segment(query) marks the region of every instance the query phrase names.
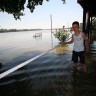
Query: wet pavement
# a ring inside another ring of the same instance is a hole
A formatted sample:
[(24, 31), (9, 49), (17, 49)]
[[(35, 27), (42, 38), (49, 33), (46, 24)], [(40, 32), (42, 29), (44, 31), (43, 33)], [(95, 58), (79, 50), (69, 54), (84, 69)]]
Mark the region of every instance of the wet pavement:
[[(59, 47), (35, 60), (29, 64), (23, 67), (12, 73), (0, 80), (0, 94), (2, 94), (2, 96), (96, 96), (96, 41), (94, 41), (90, 48), (90, 53), (88, 54), (86, 54), (86, 62), (87, 68), (86, 73), (83, 72), (82, 67), (79, 63), (79, 65), (77, 69), (73, 69), (71, 60), (72, 50), (68, 50), (68, 46), (66, 49), (66, 46), (63, 46), (63, 48), (59, 46)], [(0, 69), (3, 71), (5, 71), (1, 69), (3, 68)]]

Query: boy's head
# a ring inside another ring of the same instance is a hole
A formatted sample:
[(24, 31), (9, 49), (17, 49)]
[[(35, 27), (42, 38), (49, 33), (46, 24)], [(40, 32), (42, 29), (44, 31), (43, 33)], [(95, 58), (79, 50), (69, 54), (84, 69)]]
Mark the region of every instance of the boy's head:
[(72, 28), (74, 32), (78, 32), (79, 30), (79, 22), (78, 21), (74, 21), (72, 24)]

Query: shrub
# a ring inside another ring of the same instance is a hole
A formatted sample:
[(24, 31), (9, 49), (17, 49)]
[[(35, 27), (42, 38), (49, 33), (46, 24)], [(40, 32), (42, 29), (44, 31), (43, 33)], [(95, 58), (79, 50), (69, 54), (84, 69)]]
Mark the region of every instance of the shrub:
[(60, 42), (64, 42), (65, 40), (69, 38), (69, 35), (67, 30), (61, 29), (54, 34), (55, 38), (57, 38)]

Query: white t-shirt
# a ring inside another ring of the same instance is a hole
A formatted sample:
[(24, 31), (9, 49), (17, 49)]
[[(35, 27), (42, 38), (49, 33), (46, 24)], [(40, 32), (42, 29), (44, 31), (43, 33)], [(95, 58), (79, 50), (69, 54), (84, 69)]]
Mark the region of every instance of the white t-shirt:
[(79, 36), (75, 36), (75, 34), (73, 34), (74, 43), (73, 50), (77, 52), (84, 51), (84, 40), (82, 36), (82, 32), (80, 32)]

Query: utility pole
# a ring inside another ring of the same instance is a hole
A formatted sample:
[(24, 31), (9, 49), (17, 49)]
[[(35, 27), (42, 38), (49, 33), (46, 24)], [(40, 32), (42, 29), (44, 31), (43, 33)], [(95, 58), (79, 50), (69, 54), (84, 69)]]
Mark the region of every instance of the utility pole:
[(51, 26), (51, 36), (52, 34), (52, 14), (50, 14)]
[(53, 49), (53, 42), (52, 31), (52, 14), (50, 14), (51, 26), (51, 37), (52, 47)]

